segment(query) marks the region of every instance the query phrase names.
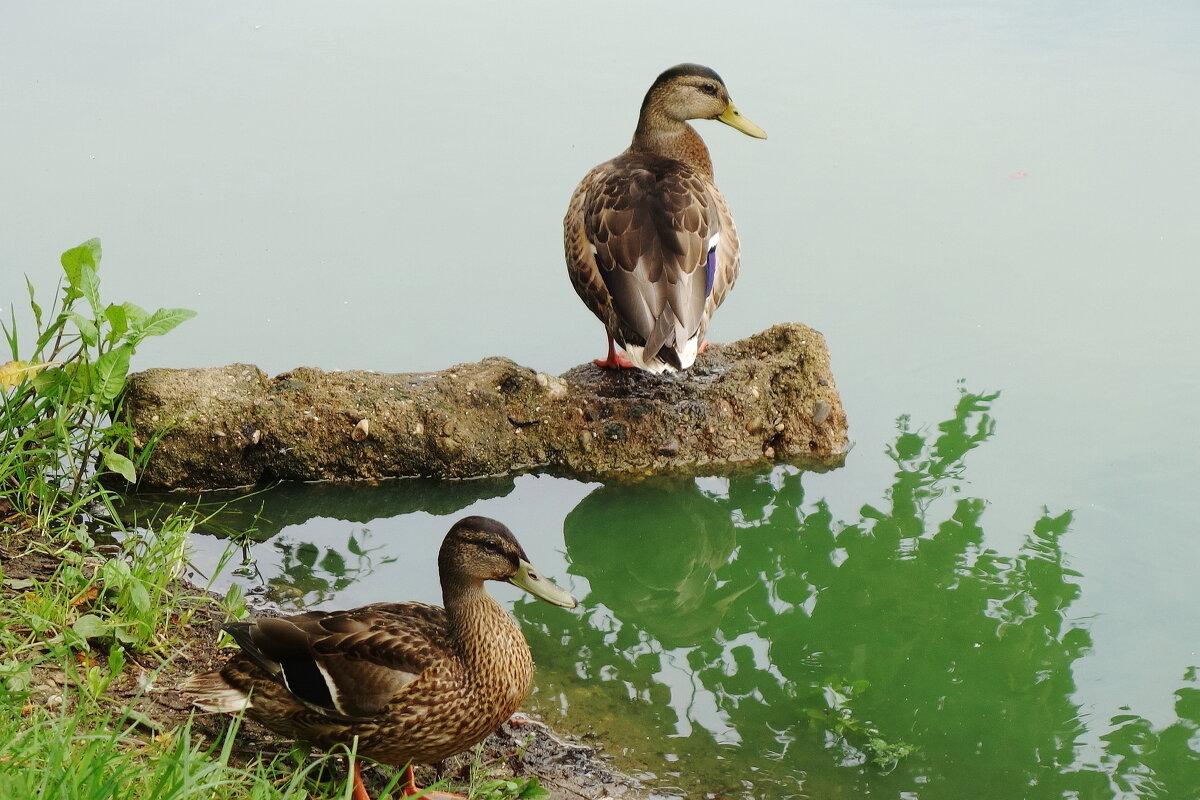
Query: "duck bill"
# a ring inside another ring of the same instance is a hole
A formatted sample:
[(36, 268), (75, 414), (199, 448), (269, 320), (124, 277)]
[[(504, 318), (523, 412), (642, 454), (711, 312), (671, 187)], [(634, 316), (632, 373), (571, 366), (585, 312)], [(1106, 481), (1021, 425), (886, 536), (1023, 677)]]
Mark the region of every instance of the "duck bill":
[(761, 139), (766, 139), (767, 135), (761, 128), (740, 114), (740, 113), (731, 101), (724, 111), (716, 119), (738, 130), (747, 135)]
[(517, 573), (510, 578), (509, 582), (523, 589), (538, 598), (551, 604), (566, 608), (574, 608), (577, 604), (576, 598), (546, 578), (527, 561), (521, 560)]

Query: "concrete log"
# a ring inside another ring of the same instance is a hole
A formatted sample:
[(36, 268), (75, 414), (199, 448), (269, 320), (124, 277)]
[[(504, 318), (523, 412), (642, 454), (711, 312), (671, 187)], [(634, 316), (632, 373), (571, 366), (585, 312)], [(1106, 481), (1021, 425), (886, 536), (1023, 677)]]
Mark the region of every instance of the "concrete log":
[(832, 373), (823, 335), (799, 323), (784, 323), (738, 342), (710, 347), (694, 367), (681, 374), (658, 376), (635, 370), (604, 370), (587, 363), (555, 377), (496, 356), (430, 373), (387, 374), (368, 371), (324, 371), (304, 366), (270, 379), (256, 366), (242, 364), (200, 369), (150, 369), (130, 376), (123, 407), (139, 444), (154, 446), (140, 479), (145, 488), (214, 488), (247, 485), (272, 480), (363, 480), (423, 476), (457, 479), (539, 470), (591, 479), (656, 472), (719, 473), (734, 465), (787, 461), (816, 469), (840, 465), (848, 446), (846, 418)]

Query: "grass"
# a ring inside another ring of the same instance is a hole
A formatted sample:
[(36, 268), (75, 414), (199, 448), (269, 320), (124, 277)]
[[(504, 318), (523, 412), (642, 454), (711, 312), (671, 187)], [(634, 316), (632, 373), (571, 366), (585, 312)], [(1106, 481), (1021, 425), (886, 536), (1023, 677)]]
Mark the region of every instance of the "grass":
[(111, 690), (116, 683), (154, 683), (155, 673), (146, 674), (141, 664), (164, 668), (179, 645), (178, 633), (205, 600), (173, 593), (170, 576), (184, 566), (186, 525), (173, 521), (161, 535), (133, 535), (115, 556), (100, 559), (94, 549), (42, 539), (32, 546), (60, 557), (57, 569), (45, 579), (5, 577), (0, 599), (0, 676), (5, 690), (0, 696), (0, 798), (270, 798), (310, 797), (322, 760), (310, 761), (299, 769), (284, 756), (240, 768), (231, 759), (237, 724), (212, 743), (194, 734), (190, 722), (175, 730), (165, 730), (124, 700), (114, 700)]
[[(183, 589), (179, 577), (187, 564), (187, 538), (200, 519), (197, 513), (177, 512), (143, 525), (122, 519), (116, 486), (133, 484), (154, 443), (138, 443), (121, 420), (120, 401), (134, 350), (144, 338), (165, 334), (194, 314), (182, 308), (148, 312), (133, 303), (105, 304), (100, 295), (101, 242), (92, 239), (62, 254), (63, 277), (48, 315), (37, 301), (32, 283), (26, 279), (35, 334), (28, 348), (22, 346), (14, 309), (0, 327), (12, 358), (0, 366), (0, 548), (10, 568), (15, 560), (36, 562), (42, 569), (0, 571), (0, 799), (89, 800), (130, 798), (231, 800), (351, 796), (349, 781), (341, 778), (333, 788), (321, 779), (333, 755), (311, 760), (305, 750), (237, 765), (235, 745), (240, 719), (213, 740), (196, 733), (191, 717), (174, 729), (165, 729), (135, 708), (142, 692), (171, 667), (171, 658), (186, 646), (182, 633), (206, 604), (225, 618), (246, 613), (239, 593), (233, 591), (221, 602), (204, 592)], [(484, 770), (473, 771), (469, 793), (480, 800), (544, 797), (535, 779), (494, 779)], [(395, 789), (397, 775), (380, 796)]]
[[(4, 762), (0, 764), (0, 797), (75, 800), (121, 800), (207, 798), (214, 800), (309, 798), (313, 790), (315, 774), (325, 766), (325, 759), (311, 760), (296, 770), (285, 755), (270, 763), (257, 762), (246, 768), (229, 766), (236, 726), (221, 739), (211, 743), (196, 735), (190, 723), (170, 733), (146, 737), (137, 722), (119, 714), (95, 715), (79, 707), (73, 712), (54, 715), (38, 710), (25, 717), (6, 715), (0, 722), (0, 736), (6, 741)], [(348, 797), (348, 786), (333, 796)]]

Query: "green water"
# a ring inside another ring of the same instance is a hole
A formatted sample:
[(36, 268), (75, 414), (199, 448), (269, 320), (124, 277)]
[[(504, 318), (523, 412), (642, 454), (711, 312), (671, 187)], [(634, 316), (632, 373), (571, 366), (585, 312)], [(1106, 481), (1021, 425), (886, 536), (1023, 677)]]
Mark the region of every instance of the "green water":
[[(659, 797), (798, 798), (802, 797), (1013, 798), (1200, 797), (1200, 683), (1194, 666), (1182, 665), (1172, 687), (1176, 718), (1160, 725), (1125, 707), (1108, 718), (1094, 715), (1077, 697), (1076, 667), (1093, 649), (1087, 621), (1075, 607), (1081, 576), (1068, 565), (1061, 541), (1074, 527), (1072, 509), (1050, 507), (1029, 515), (1019, 548), (1005, 554), (987, 545), (989, 499), (968, 492), (969, 458), (995, 436), (994, 395), (962, 392), (945, 422), (921, 427), (902, 417), (886, 455), (895, 468), (890, 483), (862, 501), (857, 519), (837, 520), (826, 501), (805, 490), (814, 475), (787, 467), (727, 477), (599, 486), (558, 482), (583, 494), (564, 517), (556, 576), (582, 599), (574, 615), (521, 596), (506, 596), (535, 653), (539, 673), (531, 707), (554, 724), (599, 743)], [(221, 517), (234, 528), (260, 527), (261, 542), (247, 552), (266, 575), (243, 569), (240, 580), (273, 604), (291, 608), (341, 604), (375, 593), (369, 582), (405, 576), (405, 590), (437, 599), (428, 571), (438, 536), (420, 536), (420, 553), (386, 536), (391, 522), (408, 529), (424, 514), (432, 531), (465, 509), (476, 510), (507, 496), (530, 496), (511, 479), (464, 483), (404, 482), (377, 487), (282, 487), (238, 504), (255, 515)], [(324, 537), (313, 520), (333, 507), (343, 519)], [(545, 568), (547, 544), (526, 545)], [(298, 525), (316, 540), (277, 534)]]

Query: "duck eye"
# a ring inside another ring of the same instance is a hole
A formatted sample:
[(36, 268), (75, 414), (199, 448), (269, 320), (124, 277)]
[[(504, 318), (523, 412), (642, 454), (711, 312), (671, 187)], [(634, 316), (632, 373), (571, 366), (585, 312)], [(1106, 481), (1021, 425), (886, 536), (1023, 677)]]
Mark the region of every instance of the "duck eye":
[(718, 92), (717, 87), (713, 84), (709, 83), (701, 84), (701, 89), (704, 93), (712, 96), (716, 96)]

